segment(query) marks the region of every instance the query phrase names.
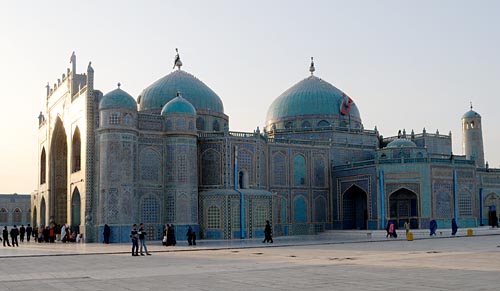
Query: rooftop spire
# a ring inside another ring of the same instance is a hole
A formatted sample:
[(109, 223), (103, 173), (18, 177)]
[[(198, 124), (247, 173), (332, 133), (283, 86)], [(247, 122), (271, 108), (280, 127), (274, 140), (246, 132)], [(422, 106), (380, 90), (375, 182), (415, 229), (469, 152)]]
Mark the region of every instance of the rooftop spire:
[(176, 48), (176, 57), (175, 55), (173, 70), (177, 65), (178, 69), (179, 71), (182, 65), (182, 62), (179, 55), (178, 50), (178, 48)]
[(309, 70), (311, 74), (311, 76), (312, 76), (315, 70), (314, 61), (313, 62), (313, 57), (311, 57), (311, 62)]
[(120, 89), (121, 83), (119, 81), (117, 84), (118, 89)]
[(470, 103), (470, 110), (473, 110), (473, 105), (471, 100)]

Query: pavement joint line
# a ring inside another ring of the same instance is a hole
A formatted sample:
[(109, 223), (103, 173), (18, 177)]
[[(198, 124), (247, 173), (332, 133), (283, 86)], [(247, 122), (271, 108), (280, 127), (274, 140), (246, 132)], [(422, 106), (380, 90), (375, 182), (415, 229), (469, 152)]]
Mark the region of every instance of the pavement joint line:
[[(285, 244), (287, 243), (272, 245), (260, 245), (218, 247), (182, 249), (176, 249), (153, 251), (149, 251), (152, 253), (165, 253), (188, 252), (211, 251), (236, 250), (266, 248), (279, 248), (288, 247), (307, 246), (351, 244), (366, 243), (372, 243), (391, 242), (406, 241), (406, 239), (400, 239), (382, 238), (384, 239), (370, 240), (342, 241), (331, 242), (321, 242), (303, 243)], [(68, 256), (106, 255), (115, 255), (126, 254), (130, 255), (131, 251), (116, 251), (114, 252), (100, 252), (78, 253), (56, 254), (44, 254), (22, 255), (12, 255), (0, 256), (1, 259), (22, 258), (47, 257)], [(414, 240), (448, 239), (459, 238), (468, 236), (444, 236), (442, 237), (428, 237), (414, 238)], [(490, 236), (500, 236), (500, 234), (478, 234), (471, 237)]]

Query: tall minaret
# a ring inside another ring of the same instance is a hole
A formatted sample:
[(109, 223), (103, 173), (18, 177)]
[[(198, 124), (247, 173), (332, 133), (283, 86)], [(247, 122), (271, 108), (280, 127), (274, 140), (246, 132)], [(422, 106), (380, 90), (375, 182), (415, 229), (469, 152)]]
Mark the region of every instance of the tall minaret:
[(484, 158), (484, 151), (482, 133), (482, 129), (481, 116), (477, 112), (473, 111), (472, 103), (471, 102), (470, 110), (463, 115), (462, 120), (463, 146), (463, 153), (466, 155), (467, 159), (476, 160), (476, 167), (485, 167)]

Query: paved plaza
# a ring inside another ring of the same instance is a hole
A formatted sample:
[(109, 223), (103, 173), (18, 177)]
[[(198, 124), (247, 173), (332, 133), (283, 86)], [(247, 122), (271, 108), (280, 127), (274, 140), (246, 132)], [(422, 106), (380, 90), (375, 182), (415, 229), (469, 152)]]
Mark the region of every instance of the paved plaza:
[(335, 232), (314, 236), (275, 238), (275, 244), (262, 244), (260, 240), (214, 241), (200, 241), (196, 247), (189, 247), (186, 242), (179, 242), (178, 246), (166, 248), (158, 242), (150, 242), (149, 248), (153, 256), (133, 257), (129, 254), (130, 246), (126, 244), (48, 244), (24, 243), (18, 248), (0, 247), (0, 290), (498, 290), (500, 286), (500, 236), (498, 231), (491, 231), (479, 236), (467, 237), (463, 235), (453, 238), (443, 234), (439, 237), (418, 239), (411, 241), (400, 239), (386, 239), (377, 232), (368, 240), (366, 232)]

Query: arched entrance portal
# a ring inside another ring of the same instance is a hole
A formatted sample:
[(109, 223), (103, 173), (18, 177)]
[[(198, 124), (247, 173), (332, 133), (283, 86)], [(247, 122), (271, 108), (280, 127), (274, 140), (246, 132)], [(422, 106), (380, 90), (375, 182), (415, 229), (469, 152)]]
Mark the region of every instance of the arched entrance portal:
[(413, 229), (419, 229), (418, 214), (418, 199), (417, 195), (413, 192), (405, 188), (402, 188), (391, 194), (389, 199), (390, 207), (390, 220), (395, 220), (398, 227), (404, 227), (404, 223), (409, 220), (410, 222), (410, 227)]
[(496, 225), (494, 226), (498, 225), (498, 214), (500, 210), (500, 196), (495, 193), (490, 193), (484, 198), (484, 202), (483, 217), (487, 220), (487, 224), (491, 226)]
[(367, 209), (367, 196), (366, 192), (357, 186), (353, 185), (344, 193), (343, 198), (343, 229), (367, 229), (368, 212)]
[(68, 193), (67, 186), (67, 138), (64, 127), (60, 119), (57, 119), (55, 127), (52, 137), (51, 147), (50, 176), (51, 179), (50, 183), (51, 189), (50, 193), (49, 206), (50, 218), (53, 219), (56, 224), (67, 224)]
[(71, 203), (71, 230), (75, 229), (79, 231), (79, 229), (81, 222), (81, 203), (80, 194), (78, 188), (75, 188), (73, 192)]
[(40, 209), (40, 224), (41, 226), (45, 226), (46, 224), (46, 206), (45, 199), (42, 197)]

